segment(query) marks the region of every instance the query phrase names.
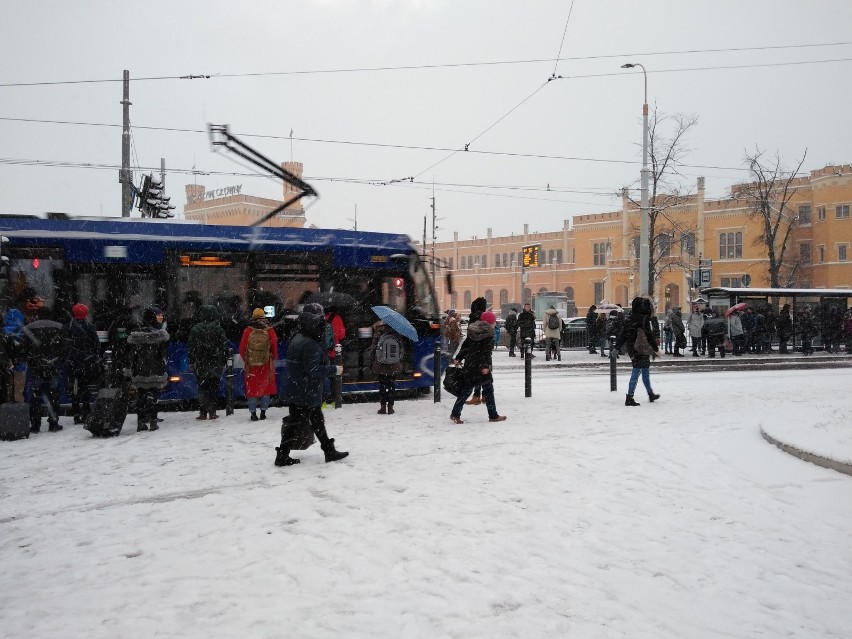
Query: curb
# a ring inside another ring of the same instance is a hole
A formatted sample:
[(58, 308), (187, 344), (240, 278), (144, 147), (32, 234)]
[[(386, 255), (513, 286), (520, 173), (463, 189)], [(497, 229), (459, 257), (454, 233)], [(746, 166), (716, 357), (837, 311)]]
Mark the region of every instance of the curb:
[(802, 450), (791, 445), (783, 443), (770, 435), (761, 427), (760, 430), (761, 436), (767, 441), (787, 453), (802, 460), (812, 463), (819, 466), (852, 476), (852, 463), (845, 463), (834, 460)]

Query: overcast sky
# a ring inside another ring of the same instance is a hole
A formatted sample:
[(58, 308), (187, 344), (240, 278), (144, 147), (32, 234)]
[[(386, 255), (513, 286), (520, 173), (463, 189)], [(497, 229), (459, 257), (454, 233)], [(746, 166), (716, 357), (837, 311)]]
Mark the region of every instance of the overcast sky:
[[(148, 0), (143, 3), (84, 1), (6, 1), (0, 31), (0, 150), (0, 213), (63, 211), (77, 215), (120, 215), (121, 70), (140, 80), (131, 82), (132, 163), (137, 175), (167, 160), (167, 191), (181, 212), (192, 168), (208, 173), (194, 178), (209, 189), (243, 184), (243, 193), (280, 199), (280, 182), (242, 174), (254, 171), (210, 150), (206, 123), (227, 123), (242, 139), (276, 161), (300, 160), (320, 199), (306, 202), (308, 222), (321, 227), (352, 228), (356, 209), (358, 229), (402, 232), (420, 240), (426, 215), (431, 235), (433, 181), (440, 241), (477, 236), (520, 233), (526, 221), (532, 231), (554, 231), (574, 215), (619, 209), (618, 189), (638, 186), (641, 157), (642, 72), (619, 68), (624, 62), (640, 62), (647, 67), (649, 102), (663, 112), (693, 114), (699, 119), (686, 140), (691, 150), (681, 171), (688, 185), (706, 175), (708, 197), (723, 197), (732, 183), (744, 179), (743, 154), (756, 146), (781, 155), (793, 168), (807, 148), (806, 170), (852, 161), (849, 107), (852, 97), (852, 1), (716, 0), (669, 1), (603, 0), (496, 2), (489, 0), (256, 0), (249, 2)], [(108, 126), (23, 121), (19, 119), (81, 122)], [(210, 79), (176, 79), (188, 75), (211, 75)]]

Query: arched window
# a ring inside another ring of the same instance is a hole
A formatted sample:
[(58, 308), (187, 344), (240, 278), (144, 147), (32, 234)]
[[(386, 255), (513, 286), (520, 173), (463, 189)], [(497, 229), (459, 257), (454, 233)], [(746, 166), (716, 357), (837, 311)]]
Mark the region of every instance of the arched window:
[(448, 267), (451, 271), (453, 268), (453, 257), (450, 257), (448, 261)]
[(458, 308), (458, 293), (454, 291), (451, 295), (451, 308), (456, 309)]
[(486, 290), (486, 291), (484, 296), (486, 300), (486, 302), (488, 306), (489, 307), (493, 306), (493, 291), (490, 289)]
[(695, 256), (695, 243), (696, 241), (695, 234), (691, 232), (687, 232), (682, 235), (681, 242), (681, 250), (682, 254), (691, 256)]
[(499, 294), (499, 298), (501, 307), (507, 304), (508, 304), (508, 291), (505, 289), (501, 289)]
[(570, 301), (574, 299), (574, 291), (573, 287), (567, 286), (564, 290), (566, 295)]
[(523, 296), (523, 303), (532, 302), (532, 293), (530, 288), (525, 287), (524, 289)]
[(504, 267), (507, 267), (511, 265), (507, 258), (510, 254), (504, 253), (503, 253), (503, 261)]
[(561, 249), (557, 249), (556, 254), (556, 260), (557, 264), (562, 264), (563, 262), (563, 250)]
[(547, 263), (549, 264), (553, 264), (554, 262), (555, 255), (555, 251), (552, 249), (548, 251), (548, 258)]
[(495, 268), (499, 268), (500, 266), (500, 254), (498, 253), (496, 254), (495, 255)]
[(486, 255), (482, 255), (481, 258), (481, 264), (482, 268), (487, 268), (487, 257)]
[(466, 256), (461, 256), (460, 259), (460, 270), (465, 270), (466, 268)]
[(469, 309), (471, 304), (472, 298), (471, 300), (472, 295), (470, 290), (468, 290), (464, 292), (463, 300), (464, 298), (464, 308)]

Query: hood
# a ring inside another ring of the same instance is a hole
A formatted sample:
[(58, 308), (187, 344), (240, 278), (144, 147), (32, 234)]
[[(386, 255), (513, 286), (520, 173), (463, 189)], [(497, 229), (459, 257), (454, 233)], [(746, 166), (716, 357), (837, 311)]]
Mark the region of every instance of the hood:
[(644, 314), (644, 299), (640, 297), (637, 297), (632, 300), (631, 305), (631, 312), (634, 314)]
[(556, 309), (550, 308), (545, 311), (545, 312), (548, 316), (549, 315), (557, 314), (558, 312)]
[(205, 323), (214, 322), (218, 321), (218, 312), (215, 306), (211, 305), (204, 305), (199, 309), (198, 316), (198, 322)]
[(481, 341), (493, 339), (495, 334), (495, 327), (484, 321), (479, 320), (469, 324), (467, 331), (467, 337), (473, 341)]
[(308, 304), (303, 309), (298, 316), (298, 320), (301, 332), (314, 339), (318, 339), (323, 336), (325, 328), (325, 320), (324, 313), (320, 312), (311, 312), (315, 309), (307, 308), (320, 305)]

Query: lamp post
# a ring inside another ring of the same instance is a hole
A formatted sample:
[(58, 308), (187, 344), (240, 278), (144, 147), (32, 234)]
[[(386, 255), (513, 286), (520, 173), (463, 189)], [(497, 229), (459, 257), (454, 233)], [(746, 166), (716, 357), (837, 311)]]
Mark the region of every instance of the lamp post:
[(649, 129), (648, 118), (647, 75), (645, 67), (640, 63), (628, 63), (621, 66), (625, 69), (639, 67), (643, 70), (644, 82), (643, 127), (643, 163), (641, 173), (641, 208), (640, 231), (640, 253), (639, 257), (640, 267), (639, 296), (647, 295), (649, 290), (649, 265), (650, 261), (649, 248), (649, 214), (648, 191), (649, 174), (648, 161)]

